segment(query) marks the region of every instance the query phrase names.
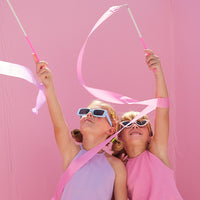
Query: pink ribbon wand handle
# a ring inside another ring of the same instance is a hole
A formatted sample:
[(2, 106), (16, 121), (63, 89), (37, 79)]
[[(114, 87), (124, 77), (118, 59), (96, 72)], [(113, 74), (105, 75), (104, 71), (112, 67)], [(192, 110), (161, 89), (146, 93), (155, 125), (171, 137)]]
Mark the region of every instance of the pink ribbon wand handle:
[(29, 36), (25, 36), (25, 37), (27, 40), (32, 50), (36, 57), (38, 63), (40, 61), (38, 56), (34, 48), (33, 47), (33, 46), (31, 42), (28, 37)]

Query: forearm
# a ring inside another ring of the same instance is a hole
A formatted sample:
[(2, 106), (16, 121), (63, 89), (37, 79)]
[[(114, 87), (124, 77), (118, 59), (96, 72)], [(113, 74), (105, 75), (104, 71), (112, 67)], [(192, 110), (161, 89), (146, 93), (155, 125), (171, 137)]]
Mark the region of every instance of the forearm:
[(67, 125), (64, 118), (63, 112), (62, 112), (60, 104), (56, 95), (56, 94), (55, 90), (53, 86), (50, 87), (45, 89), (45, 91), (48, 107), (51, 118), (54, 128), (55, 131), (60, 132), (58, 131), (68, 129)]
[(155, 72), (155, 76), (156, 88), (156, 92), (155, 97), (157, 98), (168, 97), (168, 94), (167, 87), (164, 75), (162, 69), (159, 69), (159, 70)]
[[(168, 92), (166, 83), (164, 75), (161, 67), (159, 68), (158, 68), (154, 75), (155, 75), (155, 80), (156, 86), (155, 97), (158, 98), (168, 98)], [(155, 132), (157, 132), (157, 128), (158, 128), (160, 132), (160, 123), (164, 129), (168, 131), (165, 131), (168, 133), (169, 125), (169, 107), (165, 108), (160, 108), (159, 106), (156, 110), (155, 121)], [(169, 134), (164, 134), (166, 135), (166, 139), (168, 139), (168, 135)]]

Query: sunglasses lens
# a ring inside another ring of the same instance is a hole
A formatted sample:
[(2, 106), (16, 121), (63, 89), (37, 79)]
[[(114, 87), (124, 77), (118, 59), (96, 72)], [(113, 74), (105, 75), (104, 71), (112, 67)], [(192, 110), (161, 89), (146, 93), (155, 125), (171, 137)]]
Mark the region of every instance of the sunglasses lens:
[(80, 109), (78, 114), (80, 115), (84, 115), (88, 114), (88, 113), (90, 110), (91, 109), (83, 108), (81, 109)]
[(138, 120), (136, 121), (138, 122), (136, 122), (138, 126), (144, 126), (149, 122), (146, 120), (140, 120), (142, 121)]
[[(123, 126), (126, 126), (129, 127), (132, 126), (132, 123), (130, 123), (130, 121), (123, 121), (121, 124), (122, 124)], [(129, 124), (130, 123), (130, 124)], [(128, 124), (129, 124), (129, 125)], [(128, 125), (128, 126), (127, 125)]]
[(99, 116), (103, 116), (105, 111), (103, 110), (95, 109), (93, 112), (94, 115)]

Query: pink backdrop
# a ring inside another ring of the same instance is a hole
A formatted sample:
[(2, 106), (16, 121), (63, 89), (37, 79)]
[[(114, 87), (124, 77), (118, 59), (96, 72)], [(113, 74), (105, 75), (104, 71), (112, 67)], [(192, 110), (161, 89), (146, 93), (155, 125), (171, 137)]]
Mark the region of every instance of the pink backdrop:
[[(21, 0), (11, 0), (13, 5), (40, 58), (47, 61), (53, 73), (55, 85), (66, 119), (69, 123), (71, 128), (79, 127), (79, 119), (75, 114), (79, 107), (87, 106), (93, 97), (82, 88), (77, 79), (76, 72), (76, 63), (79, 51), (87, 35), (97, 20), (110, 6), (128, 3), (139, 26), (148, 47), (152, 49), (161, 58), (163, 69), (165, 73), (171, 100), (171, 129), (170, 146), (176, 145), (176, 160), (172, 157), (174, 163), (177, 185), (182, 195), (185, 200), (193, 200), (200, 199), (199, 186), (199, 179), (200, 157), (199, 144), (200, 136), (197, 131), (199, 121), (197, 113), (200, 109), (199, 103), (200, 95), (199, 90), (200, 82), (199, 78), (200, 70), (198, 63), (200, 42), (199, 37), (200, 33), (199, 22), (200, 14), (198, 9), (200, 5), (198, 0), (185, 1), (177, 0), (166, 1), (154, 0), (149, 1), (145, 0), (129, 1), (115, 0), (105, 1), (89, 0), (57, 1), (37, 0), (33, 1)], [(50, 199), (54, 193), (56, 185), (62, 172), (62, 161), (55, 143), (52, 126), (46, 103), (41, 109), (37, 117), (30, 111), (35, 103), (37, 88), (23, 80), (0, 75), (0, 168), (0, 191), (1, 199), (10, 200), (21, 200)], [(88, 86), (111, 90), (140, 100), (154, 98), (154, 79), (152, 74), (147, 68), (144, 62), (143, 48), (138, 36), (126, 9), (124, 8), (116, 14), (97, 30), (88, 43), (83, 61), (83, 76)], [(26, 66), (34, 72), (35, 68), (31, 54), (31, 50), (24, 37), (5, 0), (1, 0), (0, 5), (0, 60), (16, 63)], [(119, 114), (135, 107), (114, 105)]]

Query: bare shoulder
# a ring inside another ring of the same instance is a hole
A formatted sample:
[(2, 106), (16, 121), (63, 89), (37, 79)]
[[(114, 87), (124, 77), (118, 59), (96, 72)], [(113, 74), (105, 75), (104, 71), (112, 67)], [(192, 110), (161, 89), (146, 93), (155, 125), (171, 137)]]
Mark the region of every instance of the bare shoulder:
[(123, 173), (123, 171), (126, 172), (126, 169), (124, 163), (119, 159), (107, 153), (105, 153), (105, 155), (108, 161), (113, 168), (115, 172), (116, 173), (121, 172), (119, 173)]

